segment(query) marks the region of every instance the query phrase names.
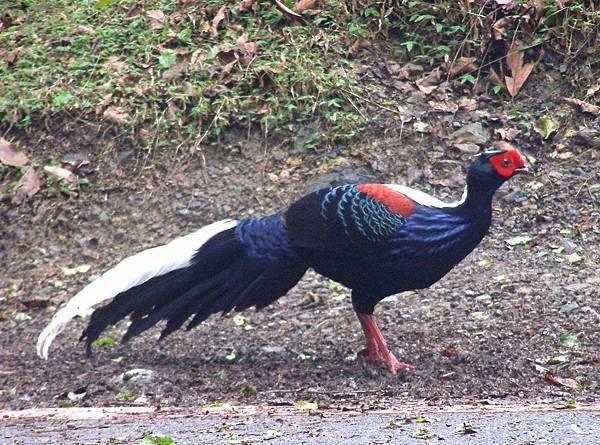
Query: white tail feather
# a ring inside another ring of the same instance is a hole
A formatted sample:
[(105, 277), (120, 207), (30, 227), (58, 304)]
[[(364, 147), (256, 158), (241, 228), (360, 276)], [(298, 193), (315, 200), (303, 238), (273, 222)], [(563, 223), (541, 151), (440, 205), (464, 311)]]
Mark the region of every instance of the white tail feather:
[(208, 225), (193, 233), (176, 239), (165, 245), (146, 250), (123, 260), (114, 267), (86, 286), (68, 302), (66, 306), (54, 315), (51, 321), (39, 335), (37, 343), (37, 354), (47, 360), (49, 347), (58, 334), (63, 331), (69, 321), (78, 315), (86, 315), (93, 306), (114, 297), (120, 293), (145, 282), (154, 277), (166, 274), (171, 271), (189, 266), (195, 252), (206, 242), (216, 234), (233, 227), (238, 223), (234, 220), (228, 219)]

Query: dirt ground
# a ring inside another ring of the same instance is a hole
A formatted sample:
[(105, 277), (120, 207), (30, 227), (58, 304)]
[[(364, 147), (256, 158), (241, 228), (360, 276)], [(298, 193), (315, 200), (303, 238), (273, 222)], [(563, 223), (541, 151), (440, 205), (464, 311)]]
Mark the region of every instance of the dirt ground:
[[(35, 356), (35, 339), (57, 308), (94, 277), (123, 258), (221, 218), (260, 215), (282, 207), (312, 188), (338, 181), (355, 182), (363, 178), (405, 183), (448, 200), (460, 197), (464, 170), (473, 155), (452, 147), (446, 135), (465, 124), (482, 122), (491, 130), (512, 124), (506, 107), (496, 104), (492, 111), (465, 112), (430, 118), (430, 132), (414, 131), (410, 125), (377, 128), (347, 146), (332, 151), (293, 153), (271, 141), (266, 147), (260, 139), (232, 136), (217, 149), (191, 155), (183, 149), (162, 156), (138, 152), (112, 136), (74, 123), (58, 122), (43, 130), (10, 134), (30, 157), (43, 164), (75, 152), (89, 153), (88, 184), (77, 195), (67, 196), (50, 187), (19, 207), (5, 200), (0, 203), (0, 407), (15, 409), (34, 407), (131, 405), (172, 406), (201, 406), (221, 403), (295, 405), (302, 400), (317, 402), (320, 407), (383, 408), (409, 400), (423, 400), (436, 405), (487, 400), (536, 400), (592, 402), (600, 398), (600, 355), (599, 242), (600, 238), (598, 120), (573, 119), (571, 127), (546, 144), (533, 137), (517, 137), (513, 142), (533, 158), (535, 174), (512, 179), (496, 195), (492, 230), (479, 247), (447, 276), (429, 289), (397, 295), (378, 305), (376, 313), (390, 345), (400, 359), (416, 365), (416, 373), (392, 375), (356, 358), (364, 342), (346, 290), (309, 272), (289, 294), (261, 312), (249, 311), (237, 317), (213, 317), (191, 332), (178, 332), (159, 344), (157, 327), (126, 344), (97, 346), (89, 359), (77, 339), (86, 321), (78, 320), (54, 343), (48, 362)], [(151, 377), (115, 384), (114, 377), (135, 367), (153, 371)], [(554, 377), (576, 379), (577, 389), (546, 382), (545, 371)], [(91, 265), (88, 272), (65, 276), (63, 268)], [(105, 335), (119, 339), (125, 327), (124, 321)], [(532, 237), (522, 245), (513, 238), (522, 235)]]

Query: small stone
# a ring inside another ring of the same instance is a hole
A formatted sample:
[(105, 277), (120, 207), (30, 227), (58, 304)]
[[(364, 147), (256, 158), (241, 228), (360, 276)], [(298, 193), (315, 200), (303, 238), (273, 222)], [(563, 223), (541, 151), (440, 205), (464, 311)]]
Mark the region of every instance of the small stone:
[(489, 316), (486, 312), (479, 311), (476, 311), (471, 313), (471, 318), (474, 320), (479, 321), (486, 320), (490, 317)]
[(560, 315), (568, 315), (577, 312), (579, 308), (578, 304), (574, 302), (563, 304), (559, 311)]
[(478, 302), (486, 304), (490, 304), (492, 302), (492, 298), (491, 295), (487, 294), (483, 294), (478, 296), (474, 299)]
[(281, 354), (285, 352), (285, 348), (281, 346), (265, 346), (261, 348), (265, 353), (280, 354)]
[(108, 381), (109, 386), (118, 388), (125, 387), (130, 387), (134, 386), (141, 387), (151, 384), (155, 378), (155, 372), (151, 370), (142, 368), (134, 368), (116, 376)]

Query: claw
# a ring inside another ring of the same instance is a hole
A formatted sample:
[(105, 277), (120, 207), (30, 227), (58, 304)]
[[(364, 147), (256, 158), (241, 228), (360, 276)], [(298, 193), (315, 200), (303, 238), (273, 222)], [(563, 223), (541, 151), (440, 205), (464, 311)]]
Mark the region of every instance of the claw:
[(400, 361), (390, 352), (383, 336), (372, 315), (357, 313), (360, 322), (364, 332), (367, 344), (367, 348), (363, 350), (359, 353), (366, 361), (375, 363), (386, 367), (388, 371), (395, 375), (398, 370), (405, 370), (413, 372), (417, 369), (414, 366)]

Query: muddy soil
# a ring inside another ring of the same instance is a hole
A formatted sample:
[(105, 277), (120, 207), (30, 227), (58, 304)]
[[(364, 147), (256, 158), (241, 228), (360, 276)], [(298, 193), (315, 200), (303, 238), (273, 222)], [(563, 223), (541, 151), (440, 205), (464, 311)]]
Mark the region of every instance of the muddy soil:
[[(222, 218), (260, 215), (279, 209), (310, 189), (338, 181), (356, 182), (364, 178), (408, 184), (447, 200), (457, 199), (462, 191), (463, 172), (473, 155), (452, 147), (436, 128), (447, 136), (456, 128), (474, 122), (500, 127), (508, 111), (497, 104), (494, 112), (460, 112), (444, 118), (431, 116), (430, 132), (413, 131), (411, 125), (378, 128), (350, 144), (333, 150), (291, 153), (282, 145), (237, 135), (201, 154), (180, 149), (161, 155), (140, 152), (106, 133), (68, 123), (26, 133), (11, 133), (22, 149), (41, 166), (75, 151), (89, 153), (88, 185), (69, 197), (53, 185), (19, 207), (1, 202), (0, 281), (0, 408), (127, 405), (198, 406), (223, 403), (293, 405), (302, 400), (315, 401), (322, 407), (381, 407), (418, 399), (441, 405), (468, 401), (526, 399), (593, 401), (599, 398), (600, 389), (599, 208), (600, 153), (588, 133), (600, 125), (582, 119), (547, 144), (531, 136), (513, 141), (535, 160), (535, 175), (514, 178), (496, 194), (493, 227), (481, 245), (451, 273), (429, 289), (397, 295), (379, 304), (375, 312), (391, 347), (400, 359), (416, 365), (416, 372), (392, 375), (356, 357), (364, 342), (346, 290), (310, 272), (290, 293), (260, 313), (250, 310), (238, 316), (214, 317), (190, 332), (178, 332), (157, 344), (157, 327), (126, 344), (98, 345), (89, 359), (77, 339), (86, 321), (77, 319), (53, 345), (49, 361), (40, 360), (35, 353), (36, 336), (58, 308), (91, 279), (125, 257)], [(113, 382), (116, 376), (135, 367), (153, 371), (151, 378), (128, 385)], [(557, 377), (576, 379), (577, 389), (548, 383), (544, 370)], [(127, 324), (123, 321), (105, 334), (119, 339)], [(91, 265), (88, 272), (65, 275), (63, 268)], [(532, 239), (511, 247), (506, 241), (522, 235)], [(566, 336), (578, 337), (575, 345)]]

